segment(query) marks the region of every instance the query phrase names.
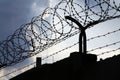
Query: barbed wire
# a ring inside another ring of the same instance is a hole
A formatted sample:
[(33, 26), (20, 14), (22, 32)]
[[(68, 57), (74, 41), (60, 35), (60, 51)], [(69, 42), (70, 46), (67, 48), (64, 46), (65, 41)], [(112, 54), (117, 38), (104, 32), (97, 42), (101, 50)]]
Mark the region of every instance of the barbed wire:
[[(120, 5), (116, 5), (118, 4), (114, 1), (116, 0), (91, 0), (93, 1), (85, 0), (81, 0), (85, 3), (74, 2), (74, 0), (63, 0), (57, 4), (54, 8), (48, 8), (40, 15), (32, 18), (31, 22), (24, 25), (20, 26), (20, 28), (18, 29), (4, 41), (2, 43), (0, 40), (0, 67), (5, 67), (10, 65), (15, 64), (26, 59), (27, 58), (35, 55), (67, 39), (79, 33), (78, 27), (74, 24), (72, 22), (68, 21), (63, 17), (68, 16), (70, 16), (78, 20), (84, 27), (89, 26), (89, 28), (90, 28), (99, 23), (114, 19), (120, 17)], [(58, 51), (42, 59), (43, 60), (44, 60), (52, 56), (60, 53), (64, 51), (77, 45), (80, 42), (78, 42), (74, 44)], [(105, 34), (90, 38), (86, 41), (88, 41), (103, 37), (117, 32), (120, 31), (120, 29), (119, 29), (112, 31)], [(96, 48), (88, 51), (89, 52), (104, 48), (112, 46), (117, 44), (120, 43), (120, 41), (118, 41), (113, 43), (105, 45), (101, 47)], [(0, 77), (4, 77), (16, 72), (19, 70), (22, 70), (29, 66), (34, 65), (36, 62), (30, 64), (4, 75)], [(115, 49), (100, 53), (101, 54), (97, 54), (98, 56), (101, 55), (108, 53), (114, 52), (120, 50), (120, 48), (116, 48), (118, 49)], [(94, 2), (94, 6), (93, 4)]]
[(43, 60), (44, 60), (54, 55), (59, 54), (59, 53), (64, 51), (77, 45), (78, 44), (80, 43), (78, 42), (76, 43), (74, 43), (74, 44), (67, 47), (54, 53), (53, 53), (50, 55), (42, 59)]
[(120, 46), (119, 48), (110, 50), (108, 51), (103, 52), (99, 54), (96, 55), (98, 56), (110, 53), (120, 50)]
[[(43, 60), (44, 60), (50, 57), (60, 53), (75, 46), (79, 44), (79, 42), (75, 43), (74, 44), (69, 46), (54, 53), (42, 59)], [(11, 72), (0, 77), (1, 78), (9, 75), (16, 72), (24, 69), (32, 65), (35, 65), (36, 62), (34, 62), (30, 64), (18, 69)], [(96, 37), (89, 38), (87, 41), (89, 41), (97, 38), (104, 37), (106, 37), (102, 35), (106, 35), (106, 36), (114, 33), (118, 32), (120, 29), (118, 29), (113, 31), (112, 31), (105, 34), (96, 36)], [(88, 53), (96, 50), (104, 48), (115, 45), (119, 43), (120, 43), (120, 41), (116, 41), (118, 42), (115, 42), (111, 44), (105, 45), (101, 47), (100, 47), (87, 51)], [(103, 52), (99, 54), (96, 55), (98, 56), (108, 53), (114, 52), (118, 50), (120, 50), (120, 48), (118, 48), (116, 49), (111, 50), (104, 52)]]
[(118, 4), (114, 1), (116, 0), (92, 0), (91, 2), (88, 0), (82, 0), (83, 3), (81, 5), (81, 2), (74, 2), (74, 0), (61, 0), (56, 6), (52, 8), (48, 8), (40, 15), (32, 18), (31, 22), (24, 25), (20, 26), (20, 28), (18, 29), (4, 41), (2, 42), (0, 42), (0, 67), (12, 65), (24, 60), (29, 57), (33, 56), (47, 49), (48, 48), (53, 46), (60, 42), (64, 41), (66, 39), (75, 35), (79, 33), (78, 27), (73, 23), (72, 22), (65, 19), (65, 16), (70, 16), (74, 18), (80, 22), (84, 27), (90, 27), (90, 28), (99, 23), (114, 19), (120, 17), (120, 5), (116, 5)]
[[(87, 39), (87, 41), (89, 41), (99, 38), (104, 37), (109, 35), (114, 34), (120, 31), (120, 28), (113, 31), (109, 32), (108, 32), (104, 34), (100, 35), (98, 35), (94, 37)], [(63, 52), (63, 51), (73, 47), (77, 45), (78, 44), (80, 43), (78, 42), (77, 42), (72, 45), (65, 48), (54, 53), (44, 58), (43, 59), (43, 60), (48, 58), (61, 52)], [(88, 52), (88, 53), (96, 50), (108, 47), (115, 45), (119, 43), (120, 43), (120, 41), (118, 41), (116, 42), (102, 46), (91, 50), (86, 51)]]
[(87, 39), (87, 41), (88, 41), (98, 38), (105, 37), (112, 34), (120, 31), (120, 28), (113, 31), (109, 32), (108, 32), (104, 34), (100, 35)]
[(97, 50), (101, 49), (112, 46), (117, 44), (120, 43), (120, 41), (119, 41), (109, 44), (102, 46), (99, 47), (94, 49), (88, 50), (89, 53)]
[[(30, 67), (28, 66), (35, 65), (37, 63), (35, 62), (34, 62), (30, 64), (18, 69), (11, 72), (2, 76), (0, 76), (0, 78), (5, 77), (16, 72), (24, 69)], [(115, 49), (111, 50), (104, 52), (103, 52), (99, 54), (96, 55), (98, 56), (108, 53), (114, 52), (120, 50), (120, 48)], [(44, 60), (52, 56), (54, 55), (52, 55), (51, 55), (47, 57), (42, 59), (43, 60)], [(60, 52), (56, 52), (56, 53), (53, 54), (55, 55), (56, 54)], [(61, 52), (65, 50), (66, 49), (59, 51)], [(72, 45), (75, 46), (77, 44)]]
[(9, 75), (21, 70), (22, 70), (29, 67), (29, 66), (34, 65), (37, 63), (35, 62), (34, 62), (30, 64), (20, 68), (8, 73), (2, 76), (0, 76), (0, 78), (2, 78)]
[[(66, 50), (75, 46), (79, 44), (79, 42), (75, 43), (74, 44), (69, 46), (54, 53), (42, 59), (43, 60), (44, 60), (52, 56), (60, 53)], [(113, 34), (119, 31), (120, 31), (120, 29), (118, 29), (113, 31), (100, 35), (87, 39), (87, 41), (88, 41), (102, 37), (109, 36), (107, 35)], [(9, 75), (16, 72), (24, 69), (32, 65), (35, 65), (36, 62), (34, 62), (30, 64), (18, 69), (11, 72), (7, 74), (0, 77), (1, 78)], [(87, 51), (88, 53), (92, 51), (93, 51), (107, 47), (118, 44), (119, 42), (120, 44), (120, 41), (116, 41), (118, 42), (115, 42), (111, 44), (105, 45), (101, 47), (93, 49), (89, 51)], [(118, 48), (116, 49), (111, 50), (104, 52), (103, 52), (99, 54), (97, 54), (97, 56), (104, 55), (102, 54), (114, 52), (120, 49), (120, 48)]]

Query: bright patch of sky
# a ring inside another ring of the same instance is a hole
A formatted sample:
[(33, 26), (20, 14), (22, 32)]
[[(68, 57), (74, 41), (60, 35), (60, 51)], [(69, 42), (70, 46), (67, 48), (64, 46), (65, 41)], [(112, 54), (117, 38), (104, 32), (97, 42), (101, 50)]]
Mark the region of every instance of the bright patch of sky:
[[(7, 73), (11, 72), (20, 68), (24, 66), (32, 63), (36, 61), (35, 60), (36, 56), (41, 56), (39, 57), (45, 58), (45, 57), (57, 52), (58, 51), (63, 49), (74, 44), (74, 43), (78, 42), (78, 36), (80, 35), (76, 35), (72, 37), (52, 47), (42, 52), (42, 55), (41, 53), (33, 57), (28, 59), (23, 62), (17, 64), (13, 66), (8, 67), (4, 69), (0, 70), (0, 76), (1, 76)], [(91, 28), (87, 30), (86, 31), (87, 35), (87, 39), (109, 32), (116, 30), (120, 28), (120, 23), (119, 18), (117, 19), (112, 20), (102, 23), (98, 24), (92, 28)], [(30, 12), (26, 14), (28, 17), (27, 21), (34, 16), (36, 16), (42, 13), (44, 9), (48, 6), (52, 7), (56, 5), (58, 2), (58, 0), (33, 0), (33, 2), (31, 2), (30, 6), (27, 7), (30, 7)], [(120, 31), (117, 32), (106, 36), (86, 42), (88, 43), (87, 45), (88, 51), (95, 48), (109, 44), (119, 41), (120, 41)], [(69, 56), (71, 52), (79, 51), (78, 50), (78, 45), (77, 45), (73, 47), (61, 52), (60, 53), (50, 57), (42, 61), (42, 64), (47, 63), (52, 63), (62, 59)], [(120, 43), (117, 44), (109, 47), (108, 47), (91, 52), (89, 53), (94, 54), (99, 54), (103, 52), (109, 51), (110, 50), (115, 49), (120, 47)], [(98, 61), (101, 58), (105, 59), (105, 58), (114, 56), (115, 55), (120, 54), (120, 50), (116, 51), (111, 53), (98, 56)], [(33, 65), (28, 67), (25, 69), (21, 70), (18, 72), (16, 72), (6, 77), (4, 77), (0, 80), (6, 80), (12, 77), (13, 77), (21, 72), (25, 72), (23, 71), (33, 67), (34, 66), (35, 66), (35, 64)], [(83, 5), (84, 1), (82, 0), (83, 1), (78, 0), (74, 0), (75, 2), (80, 4)], [(62, 11), (58, 11), (60, 15), (61, 13), (62, 17), (63, 15)], [(77, 7), (76, 10), (79, 11), (81, 10), (76, 6)], [(116, 3), (120, 3), (120, 1), (118, 0), (114, 0), (118, 2)], [(58, 20), (56, 18), (56, 24)], [(64, 2), (63, 5), (60, 6), (66, 5), (65, 4)], [(96, 19), (96, 17), (91, 17), (94, 18)], [(70, 28), (66, 28), (66, 30), (68, 29)], [(48, 16), (47, 16), (48, 18), (50, 17)], [(49, 19), (48, 19), (49, 21), (51, 20)], [(15, 27), (14, 31), (16, 29)], [(91, 4), (92, 6), (92, 1)], [(58, 27), (60, 26), (59, 24)], [(6, 35), (8, 34), (7, 32)], [(1, 12), (3, 12), (2, 10)], [(29, 13), (29, 17), (28, 15)], [(3, 26), (5, 26), (4, 24)], [(9, 69), (9, 72), (8, 71)]]
[[(49, 6), (50, 5), (49, 2), (50, 4), (49, 0), (15, 0), (11, 1), (7, 0), (0, 0), (0, 41), (2, 41), (6, 39), (7, 37), (8, 36), (13, 34), (16, 29), (17, 29), (23, 24), (29, 23), (31, 21), (32, 17), (37, 16), (41, 14), (42, 14), (43, 10)], [(0, 70), (0, 76), (2, 76), (13, 71), (18, 69), (26, 65), (31, 63), (32, 62), (36, 60), (34, 57), (29, 59), (28, 59), (23, 62), (24, 63), (16, 64), (15, 66), (11, 66)], [(13, 74), (12, 74), (8, 76), (0, 78), (0, 80), (7, 80), (12, 77), (16, 75), (18, 73), (20, 73), (18, 72)], [(21, 72), (25, 71), (23, 70), (19, 71)]]

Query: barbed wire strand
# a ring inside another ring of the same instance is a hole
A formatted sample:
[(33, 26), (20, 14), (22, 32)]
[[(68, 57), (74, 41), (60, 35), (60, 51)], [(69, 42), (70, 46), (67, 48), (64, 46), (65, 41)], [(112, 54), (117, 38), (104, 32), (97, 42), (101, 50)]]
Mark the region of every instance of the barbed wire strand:
[[(1, 52), (0, 59), (0, 67), (9, 66), (17, 63), (24, 60), (29, 57), (31, 57), (41, 52), (50, 47), (55, 45), (55, 44), (65, 40), (65, 37), (67, 40), (67, 36), (69, 38), (74, 32), (78, 31), (78, 28), (71, 22), (66, 20), (65, 17), (66, 16), (70, 16), (78, 20), (83, 26), (92, 27), (97, 24), (103, 22), (120, 17), (120, 9), (119, 11), (120, 6), (115, 4), (117, 3), (113, 0), (113, 4), (111, 6), (110, 1), (109, 1), (104, 0), (102, 1), (93, 0), (93, 1), (95, 4), (94, 5), (89, 2), (86, 0), (84, 0), (85, 3), (83, 7), (81, 4), (77, 3), (72, 0), (61, 0), (56, 6), (52, 8), (48, 8), (40, 15), (32, 18), (31, 22), (21, 26), (21, 27), (14, 32), (14, 34), (9, 36), (5, 41), (1, 42), (0, 43), (0, 54)], [(65, 26), (67, 23), (69, 26), (69, 31)], [(99, 8), (99, 12), (94, 9)], [(50, 22), (47, 18), (50, 18), (51, 20)], [(108, 14), (112, 12), (110, 11), (113, 11), (112, 14)], [(104, 7), (105, 4), (108, 7)], [(79, 10), (76, 8), (77, 6), (79, 9)], [(98, 17), (95, 19), (94, 17)], [(68, 30), (66, 33), (66, 29)], [(93, 17), (92, 14), (93, 15), (95, 16)], [(50, 17), (45, 17), (48, 16)]]
[[(25, 59), (33, 56), (39, 53), (40, 53), (46, 49), (55, 45), (58, 43), (63, 41), (79, 33), (78, 28), (71, 22), (66, 20), (65, 17), (66, 16), (70, 16), (74, 18), (79, 21), (82, 25), (82, 26), (86, 27), (86, 26), (90, 28), (94, 27), (94, 25), (110, 20), (118, 18), (120, 18), (120, 5), (117, 5), (115, 1), (116, 0), (112, 0), (114, 1), (110, 3), (110, 0), (106, 1), (107, 0), (94, 0), (92, 1), (96, 4), (93, 5), (89, 4), (91, 3), (86, 1), (88, 0), (83, 0), (85, 1), (85, 5), (83, 6), (78, 3), (77, 3), (72, 0), (62, 0), (62, 1), (58, 3), (55, 7), (51, 8), (47, 8), (41, 15), (34, 17), (33, 18), (30, 23), (23, 25), (13, 33), (13, 35), (8, 36), (6, 40), (2, 42), (0, 40), (0, 68), (9, 66), (13, 64), (19, 63), (20, 61), (24, 61)], [(95, 37), (93, 37), (87, 40), (88, 41), (102, 37), (104, 37), (110, 34), (120, 31), (120, 29), (101, 35), (99, 35)], [(116, 42), (100, 47), (90, 50), (92, 51), (118, 44), (120, 42)], [(59, 53), (72, 47), (78, 44), (79, 43), (76, 43), (59, 51), (52, 54), (54, 55)], [(120, 48), (105, 52), (101, 53), (103, 54), (113, 52), (119, 50)], [(66, 30), (65, 25), (67, 24), (69, 25), (69, 29), (66, 33)], [(49, 15), (50, 21), (44, 16)], [(98, 8), (97, 9), (99, 8), (100, 11), (98, 12), (94, 9)], [(6, 74), (6, 76), (11, 74), (13, 72)], [(76, 9), (76, 7), (79, 7), (79, 10)], [(21, 68), (17, 70), (20, 70), (24, 68), (22, 68)], [(52, 55), (49, 55), (50, 58)], [(59, 11), (61, 11), (61, 15), (60, 13)], [(17, 71), (12, 71), (14, 72), (18, 71), (16, 70)], [(106, 5), (106, 7), (103, 6)], [(26, 67), (28, 66), (23, 67), (25, 68)], [(64, 6), (63, 4), (64, 2)], [(93, 16), (94, 14), (94, 18)]]
[[(54, 53), (42, 59), (43, 60), (44, 60), (54, 55), (58, 54), (63, 51), (73, 47), (77, 45), (78, 44), (80, 43), (78, 42), (74, 44), (65, 48)], [(112, 31), (102, 35), (99, 35), (95, 37), (93, 37), (87, 40), (88, 41), (98, 38), (107, 36), (108, 35), (115, 33), (119, 31), (120, 31), (120, 29), (118, 29), (113, 31)], [(36, 62), (34, 62), (30, 64), (18, 69), (7, 74), (0, 77), (1, 78), (9, 75), (18, 71), (23, 70), (23, 69), (32, 65), (35, 65)], [(119, 42), (120, 44), (120, 41), (110, 44), (100, 47), (93, 49), (89, 51), (86, 52), (89, 52), (94, 51), (100, 49), (114, 45), (118, 44)], [(102, 54), (114, 52), (120, 49), (120, 48), (118, 48), (113, 50), (112, 50), (100, 53), (101, 54), (97, 54), (97, 56), (104, 55)]]
[(91, 52), (101, 49), (112, 46), (117, 44), (120, 43), (120, 41), (119, 41), (109, 44), (103, 46), (93, 49), (87, 51), (87, 52)]
[(107, 54), (113, 52), (120, 50), (120, 46), (119, 48), (110, 50), (108, 51), (103, 52), (99, 54), (96, 55), (99, 56), (103, 55), (107, 53)]

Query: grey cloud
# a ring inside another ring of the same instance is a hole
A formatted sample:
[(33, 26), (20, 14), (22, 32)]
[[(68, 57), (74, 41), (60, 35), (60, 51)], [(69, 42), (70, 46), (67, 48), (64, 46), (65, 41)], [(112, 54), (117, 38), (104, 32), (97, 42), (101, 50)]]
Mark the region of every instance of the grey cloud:
[(47, 6), (48, 4), (49, 6), (49, 0), (0, 0), (0, 41), (3, 40), (5, 40), (7, 36), (11, 34), (17, 29), (21, 26), (20, 25), (24, 24), (30, 21), (33, 16), (34, 10), (32, 10), (31, 5), (32, 7), (33, 3), (36, 3), (39, 8), (43, 8)]
[[(42, 11), (44, 7), (50, 6), (49, 5), (49, 0), (0, 0), (0, 44), (1, 42), (1, 41), (5, 40), (7, 37), (8, 36), (13, 34), (15, 30), (19, 28), (20, 26), (20, 25), (30, 22), (30, 21), (33, 16), (34, 10), (32, 10), (31, 5), (32, 7), (33, 3), (36, 3), (37, 7), (38, 6), (40, 7), (38, 8), (43, 8), (41, 9), (38, 10)], [(23, 62), (22, 65), (26, 65), (30, 63), (28, 62), (32, 62), (32, 60), (28, 60), (27, 62)], [(4, 74), (8, 73), (9, 67), (7, 71), (5, 68), (5, 72), (2, 74), (6, 73)], [(12, 68), (11, 70), (13, 70)], [(13, 67), (14, 69), (14, 66)]]
[(45, 1), (41, 0), (37, 0), (37, 5), (41, 7), (47, 7), (45, 6), (49, 5), (50, 1), (48, 0), (43, 0)]

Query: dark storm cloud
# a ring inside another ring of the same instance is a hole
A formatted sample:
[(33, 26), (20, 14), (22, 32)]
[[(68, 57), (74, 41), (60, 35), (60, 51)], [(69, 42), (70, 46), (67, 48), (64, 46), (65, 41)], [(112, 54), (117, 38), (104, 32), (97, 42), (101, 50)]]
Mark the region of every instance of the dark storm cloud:
[[(39, 8), (39, 9), (42, 13), (44, 7), (47, 7), (49, 4), (49, 0), (0, 0), (0, 41), (3, 40), (5, 40), (7, 36), (11, 34), (23, 24), (28, 23), (35, 14), (36, 13), (35, 10), (32, 9), (38, 8)], [(37, 6), (38, 7), (33, 8), (33, 7), (34, 3), (36, 7)], [(37, 10), (39, 10), (37, 9), (35, 9)]]

